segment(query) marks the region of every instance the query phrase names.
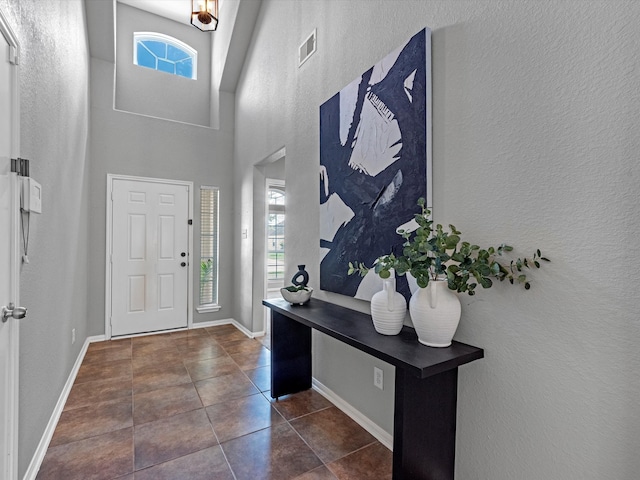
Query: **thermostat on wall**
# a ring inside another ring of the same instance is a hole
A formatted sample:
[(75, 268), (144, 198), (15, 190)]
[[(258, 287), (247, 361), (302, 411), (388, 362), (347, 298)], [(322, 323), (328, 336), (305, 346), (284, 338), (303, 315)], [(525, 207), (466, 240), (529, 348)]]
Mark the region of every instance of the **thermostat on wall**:
[(31, 177), (23, 177), (22, 192), (22, 208), (24, 212), (42, 213), (42, 186)]

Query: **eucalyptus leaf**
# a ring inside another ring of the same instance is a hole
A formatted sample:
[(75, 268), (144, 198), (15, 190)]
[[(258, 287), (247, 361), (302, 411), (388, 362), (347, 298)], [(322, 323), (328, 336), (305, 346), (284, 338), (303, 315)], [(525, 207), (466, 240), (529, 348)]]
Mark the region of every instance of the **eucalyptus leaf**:
[(475, 294), (474, 288), (479, 284), (484, 288), (489, 288), (494, 285), (491, 278), (503, 281), (508, 278), (510, 284), (520, 283), (528, 290), (531, 285), (522, 269), (540, 268), (539, 260), (549, 262), (548, 258), (543, 257), (538, 248), (531, 258), (523, 258), (499, 260), (505, 253), (513, 251), (513, 247), (503, 243), (496, 247), (492, 246), (482, 248), (478, 245), (462, 240), (460, 231), (451, 223), (446, 230), (442, 224), (434, 224), (430, 217), (431, 213), (427, 207), (423, 197), (417, 201), (422, 213), (414, 215), (419, 228), (411, 232), (399, 229), (398, 233), (404, 240), (402, 254), (397, 256), (392, 253), (379, 257), (370, 268), (361, 262), (349, 262), (348, 275), (358, 273), (364, 277), (372, 267), (380, 278), (390, 278), (392, 269), (400, 276), (411, 273), (420, 288), (425, 288), (432, 279), (436, 279), (440, 275), (446, 275), (449, 288), (460, 293)]

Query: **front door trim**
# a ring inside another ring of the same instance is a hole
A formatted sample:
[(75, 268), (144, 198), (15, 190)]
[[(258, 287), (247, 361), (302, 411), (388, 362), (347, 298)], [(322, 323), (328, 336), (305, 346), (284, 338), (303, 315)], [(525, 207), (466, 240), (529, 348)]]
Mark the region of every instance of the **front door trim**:
[[(106, 215), (106, 239), (105, 270), (106, 274), (105, 289), (105, 339), (111, 339), (112, 333), (111, 326), (112, 304), (112, 269), (111, 256), (112, 252), (113, 208), (113, 185), (115, 180), (136, 181), (151, 183), (159, 183), (188, 187), (188, 215), (189, 219), (193, 219), (193, 182), (174, 180), (112, 174), (107, 174), (107, 196), (106, 200), (107, 208)], [(193, 261), (189, 261), (187, 267), (188, 271), (187, 278), (187, 329), (193, 328)], [(188, 238), (189, 258), (193, 259), (193, 224), (188, 224)]]
[[(9, 400), (9, 409), (10, 413), (6, 432), (0, 432), (0, 435), (5, 435), (9, 451), (8, 470), (8, 480), (18, 479), (18, 475), (19, 389), (19, 322), (11, 319), (8, 326), (10, 351), (9, 355), (10, 367), (9, 390), (11, 394)], [(18, 158), (20, 154), (20, 109), (19, 64), (20, 46), (18, 40), (7, 19), (0, 9), (0, 33), (9, 45), (8, 60), (12, 66), (11, 97), (11, 134), (10, 158)], [(11, 197), (13, 203), (11, 225), (7, 226), (11, 238), (10, 242), (12, 254), (10, 269), (11, 281), (10, 279), (11, 296), (14, 303), (20, 305), (19, 291), (20, 277), (19, 231), (18, 196), (18, 179), (14, 173), (9, 173), (9, 181), (12, 188)], [(0, 410), (0, 415), (6, 413)], [(0, 477), (5, 473), (0, 471)]]

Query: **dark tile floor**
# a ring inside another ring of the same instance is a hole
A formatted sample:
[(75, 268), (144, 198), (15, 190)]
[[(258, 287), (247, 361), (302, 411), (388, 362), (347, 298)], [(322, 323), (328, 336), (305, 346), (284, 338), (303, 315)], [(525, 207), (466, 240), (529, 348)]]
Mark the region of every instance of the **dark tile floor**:
[(231, 325), (221, 326), (91, 344), (80, 368), (37, 478), (60, 480), (86, 479), (249, 480), (323, 480), (327, 479), (382, 480), (391, 478), (391, 452), (313, 389), (273, 401), (269, 396), (270, 378), (268, 339), (251, 340)]

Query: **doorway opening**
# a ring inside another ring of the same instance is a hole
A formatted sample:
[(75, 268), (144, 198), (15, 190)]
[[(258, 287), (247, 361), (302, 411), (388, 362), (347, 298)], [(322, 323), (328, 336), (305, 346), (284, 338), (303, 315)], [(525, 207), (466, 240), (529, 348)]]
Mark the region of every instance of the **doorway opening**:
[(285, 255), (285, 195), (285, 165), (286, 161), (285, 148), (282, 148), (255, 164), (253, 183), (253, 235), (252, 262), (253, 266), (252, 279), (252, 331), (258, 336), (268, 333), (270, 324), (269, 309), (262, 305), (262, 299), (281, 295), (279, 290), (284, 284), (284, 278), (286, 274)]

